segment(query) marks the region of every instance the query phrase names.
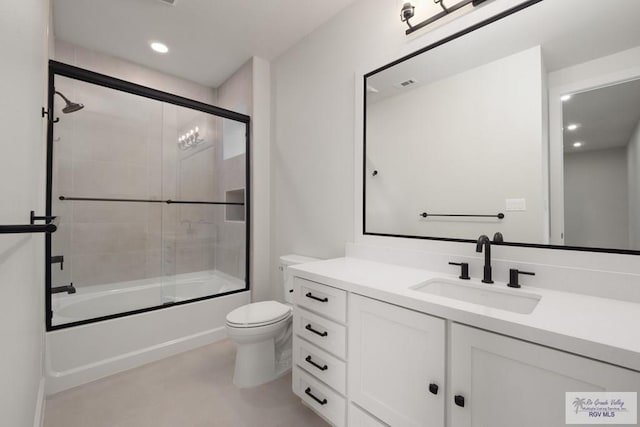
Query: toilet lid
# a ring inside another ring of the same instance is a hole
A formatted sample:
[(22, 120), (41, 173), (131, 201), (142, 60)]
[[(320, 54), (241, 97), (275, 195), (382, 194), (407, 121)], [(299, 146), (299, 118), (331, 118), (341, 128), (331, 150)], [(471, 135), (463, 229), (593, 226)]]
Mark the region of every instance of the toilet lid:
[(284, 318), (288, 317), (291, 311), (290, 307), (276, 301), (265, 301), (244, 305), (230, 312), (226, 317), (227, 323), (239, 326), (256, 326), (264, 324), (274, 323)]

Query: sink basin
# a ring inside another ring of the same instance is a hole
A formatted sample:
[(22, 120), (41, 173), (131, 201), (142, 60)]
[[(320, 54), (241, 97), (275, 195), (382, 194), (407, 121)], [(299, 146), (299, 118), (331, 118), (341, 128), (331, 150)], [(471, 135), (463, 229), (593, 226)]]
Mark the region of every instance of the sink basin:
[(480, 305), (522, 314), (529, 314), (534, 310), (542, 296), (525, 292), (507, 289), (500, 289), (492, 288), (493, 285), (482, 285), (462, 283), (458, 281), (445, 279), (436, 278), (412, 287), (411, 289), (421, 292)]

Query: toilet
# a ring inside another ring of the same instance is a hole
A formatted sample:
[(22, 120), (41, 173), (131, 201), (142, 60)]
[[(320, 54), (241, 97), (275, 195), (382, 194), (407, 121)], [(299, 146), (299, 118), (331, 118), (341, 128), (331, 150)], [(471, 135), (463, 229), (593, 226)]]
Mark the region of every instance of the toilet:
[(281, 277), (284, 290), (285, 304), (275, 301), (256, 302), (242, 306), (230, 312), (226, 317), (226, 328), (229, 338), (236, 343), (237, 349), (233, 382), (238, 387), (252, 387), (266, 383), (283, 375), (291, 369), (292, 359), (292, 331), (293, 279), (287, 272), (289, 266), (318, 260), (319, 259), (298, 255), (285, 255), (280, 258)]

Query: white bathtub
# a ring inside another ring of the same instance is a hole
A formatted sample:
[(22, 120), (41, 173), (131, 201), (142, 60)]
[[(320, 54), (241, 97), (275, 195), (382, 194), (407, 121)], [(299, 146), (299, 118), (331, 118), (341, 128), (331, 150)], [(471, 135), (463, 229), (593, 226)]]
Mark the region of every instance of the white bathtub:
[[(122, 317), (46, 332), (46, 392), (51, 394), (184, 351), (226, 338), (225, 319), (228, 312), (250, 302), (250, 291), (240, 291), (232, 294)], [(150, 307), (162, 302), (171, 303), (245, 288), (243, 282), (217, 272), (210, 271), (174, 276), (169, 287), (160, 280), (149, 279), (122, 283), (79, 288), (75, 295), (55, 294), (52, 304), (54, 313), (53, 325), (82, 320), (93, 317)]]
[(58, 325), (153, 307), (205, 297), (242, 289), (246, 286), (244, 281), (215, 270), (208, 270), (199, 272), (110, 284), (80, 287), (75, 294), (54, 294), (52, 300), (53, 317), (51, 325)]

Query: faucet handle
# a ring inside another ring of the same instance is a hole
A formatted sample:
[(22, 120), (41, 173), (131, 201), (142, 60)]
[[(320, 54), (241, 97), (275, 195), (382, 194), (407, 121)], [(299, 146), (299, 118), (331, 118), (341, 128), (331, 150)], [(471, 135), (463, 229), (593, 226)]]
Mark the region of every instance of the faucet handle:
[(516, 288), (520, 288), (521, 286), (519, 283), (519, 275), (521, 274), (534, 276), (535, 274), (534, 272), (530, 272), (520, 271), (517, 269), (510, 269), (509, 271), (509, 275), (510, 279), (508, 284), (506, 285), (509, 287)]
[(468, 280), (470, 279), (469, 274), (469, 264), (467, 263), (461, 263), (449, 262), (449, 265), (461, 266), (461, 275), (458, 277), (463, 280)]

